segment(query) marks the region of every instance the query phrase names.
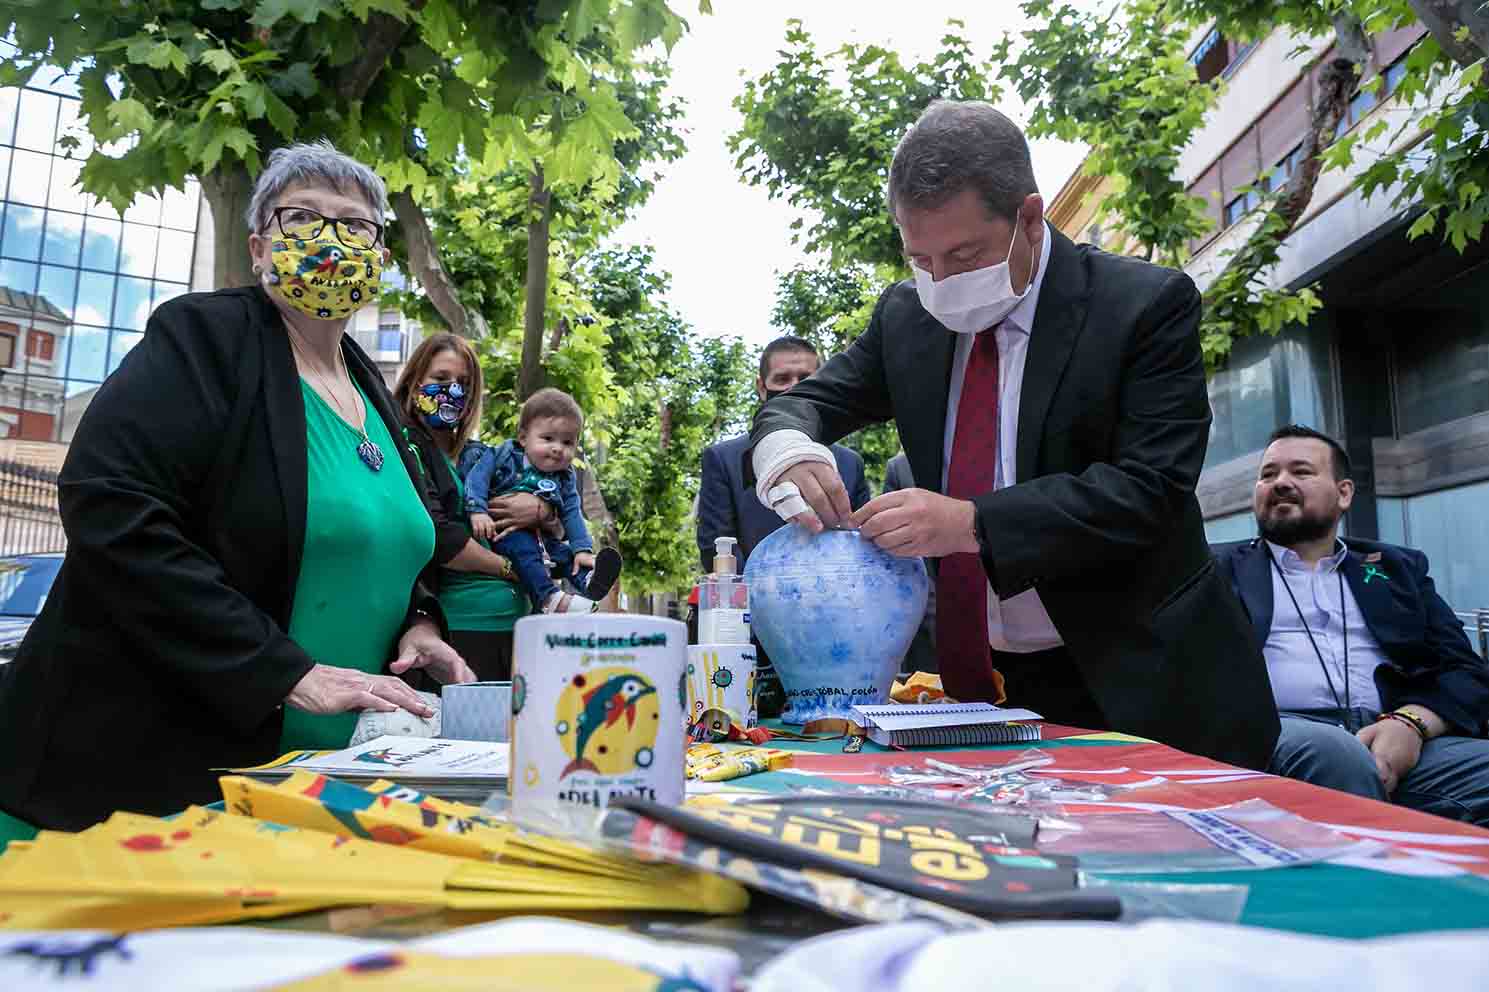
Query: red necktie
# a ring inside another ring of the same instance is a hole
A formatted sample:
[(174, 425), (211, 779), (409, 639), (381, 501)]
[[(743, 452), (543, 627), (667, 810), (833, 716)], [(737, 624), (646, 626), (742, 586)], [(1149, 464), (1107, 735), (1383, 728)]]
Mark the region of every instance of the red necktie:
[[(978, 554), (962, 553), (940, 558), (938, 569), (936, 613), (937, 650), (944, 690), (956, 699), (995, 701), (1001, 695), (992, 664), (987, 618), (988, 579)], [(999, 387), (999, 356), (995, 326), (976, 335), (967, 363), (959, 402), (945, 495), (959, 499), (970, 499), (994, 490), (999, 444), (998, 411)]]

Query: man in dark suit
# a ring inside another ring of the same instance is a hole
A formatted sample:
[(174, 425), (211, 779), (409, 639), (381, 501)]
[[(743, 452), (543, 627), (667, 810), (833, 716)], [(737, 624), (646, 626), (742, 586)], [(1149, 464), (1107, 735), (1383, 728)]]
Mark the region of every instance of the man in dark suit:
[[(1055, 721), (1131, 732), (1234, 764), (1263, 768), (1272, 755), (1279, 725), (1264, 664), (1233, 593), (1214, 571), (1194, 490), (1206, 448), (1210, 413), (1198, 332), (1200, 295), (1182, 272), (1076, 245), (1046, 226), (1025, 139), (1015, 125), (988, 104), (939, 102), (929, 107), (899, 145), (889, 173), (888, 200), (915, 277), (885, 290), (862, 337), (814, 376), (763, 408), (754, 421), (751, 464), (763, 502), (808, 526), (855, 526), (892, 554), (939, 557), (936, 649), (946, 690), (958, 699), (994, 699), (1001, 671), (1011, 704), (1030, 706)], [(865, 424), (894, 418), (918, 487), (885, 494), (855, 512), (822, 445)]]
[[(935, 593), (933, 585), (928, 595), (925, 613), (901, 667), (902, 672), (913, 673), (918, 671), (932, 673), (939, 671), (934, 642), (935, 612)], [(887, 493), (913, 488), (915, 484), (905, 453), (901, 450), (887, 462), (882, 492)], [(925, 563), (934, 583), (935, 559), (926, 559)]]
[[(701, 482), (697, 512), (697, 540), (704, 572), (712, 571), (716, 537), (733, 536), (738, 540), (738, 564), (741, 572), (752, 549), (785, 522), (774, 512), (759, 502), (753, 487), (744, 482), (743, 457), (749, 445), (749, 436), (742, 435), (708, 447), (703, 453)], [(821, 359), (812, 344), (801, 337), (785, 336), (769, 342), (761, 356), (756, 391), (761, 403), (784, 393), (818, 370)], [(856, 509), (868, 502), (871, 496), (865, 477), (863, 458), (857, 453), (839, 445), (830, 446), (835, 465), (851, 492), (851, 506)]]
[(1260, 538), (1216, 547), (1218, 567), (1239, 595), (1265, 657), (1283, 721), (1271, 772), (1457, 819), (1489, 825), (1489, 740), (1484, 739), (1489, 713), (1489, 666), (1473, 651), (1456, 615), (1435, 591), (1425, 555), (1408, 548), (1338, 536), (1339, 522), (1354, 497), (1348, 456), (1336, 441), (1310, 428), (1293, 425), (1275, 431), (1262, 459), (1252, 501)]

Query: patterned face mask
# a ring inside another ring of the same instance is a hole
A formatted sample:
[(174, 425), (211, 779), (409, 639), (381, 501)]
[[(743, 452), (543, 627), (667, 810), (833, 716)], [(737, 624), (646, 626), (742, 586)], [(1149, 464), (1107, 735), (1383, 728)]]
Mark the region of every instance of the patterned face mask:
[(415, 406), (422, 416), (426, 425), (435, 430), (455, 430), (467, 403), (464, 388), (458, 382), (428, 383), (421, 387), (415, 399)]
[(317, 225), (311, 222), (271, 242), (271, 255), (274, 273), (270, 281), (291, 306), (311, 317), (324, 320), (345, 318), (378, 297), (382, 269), (382, 254), (379, 248), (355, 248), (344, 245), (336, 238), (333, 224), (326, 224), (319, 237), (308, 238)]

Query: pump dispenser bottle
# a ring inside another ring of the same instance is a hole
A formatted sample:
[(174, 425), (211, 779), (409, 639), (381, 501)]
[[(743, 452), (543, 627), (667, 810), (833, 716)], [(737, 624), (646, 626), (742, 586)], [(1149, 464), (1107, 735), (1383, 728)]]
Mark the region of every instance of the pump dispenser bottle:
[(702, 644), (750, 644), (748, 590), (744, 579), (738, 574), (734, 548), (737, 543), (735, 538), (726, 536), (716, 539), (713, 571), (700, 581), (698, 639)]

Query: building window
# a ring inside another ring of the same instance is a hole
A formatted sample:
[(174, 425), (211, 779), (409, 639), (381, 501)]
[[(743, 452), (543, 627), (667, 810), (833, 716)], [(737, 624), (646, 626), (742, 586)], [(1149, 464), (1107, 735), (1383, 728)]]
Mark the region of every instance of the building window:
[(0, 331), (0, 368), (8, 369), (14, 367), (16, 343), (16, 334), (8, 331)]
[(1335, 133), (1336, 138), (1342, 135), (1358, 122), (1375, 107), (1377, 100), (1376, 92), (1369, 90), (1360, 90), (1351, 98), (1345, 112), (1336, 128)]
[(26, 353), (28, 357), (46, 361), (51, 361), (53, 357), (54, 341), (54, 335), (33, 329), (27, 336)]
[(1330, 434), (1337, 431), (1334, 375), (1329, 336), (1326, 327), (1294, 326), (1279, 333), (1276, 338), (1264, 335), (1244, 337), (1235, 343), (1228, 365), (1211, 377), (1208, 388), (1213, 415), (1205, 463), (1208, 468), (1263, 449), (1272, 431), (1280, 424), (1303, 423)]
[(1266, 192), (1270, 193), (1277, 192), (1291, 179), (1301, 164), (1303, 151), (1300, 143), (1280, 161), (1273, 168), (1265, 177), (1264, 184)]
[(1241, 220), (1245, 215), (1258, 207), (1261, 201), (1260, 194), (1253, 190), (1237, 196), (1226, 204), (1224, 212), (1224, 226), (1229, 227)]
[(1408, 309), (1390, 312), (1395, 348), (1395, 388), (1399, 434), (1404, 435), (1489, 410), (1489, 302), (1482, 290), (1485, 271), (1482, 267), (1470, 270), (1429, 294), (1424, 294)]
[(1195, 67), (1199, 83), (1207, 83), (1220, 76), (1229, 63), (1229, 44), (1217, 28), (1209, 32), (1190, 55), (1188, 61)]
[(1381, 99), (1393, 93), (1397, 90), (1405, 76), (1407, 71), (1406, 61), (1403, 57), (1385, 69), (1383, 76)]
[(402, 332), (397, 326), (381, 325), (378, 332), (378, 351), (386, 353), (402, 353)]

